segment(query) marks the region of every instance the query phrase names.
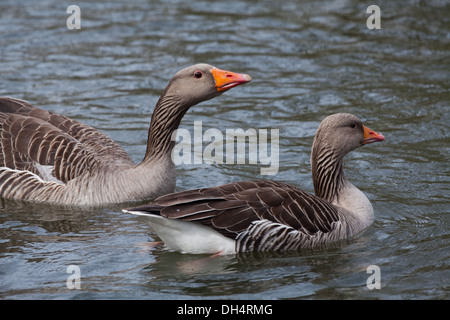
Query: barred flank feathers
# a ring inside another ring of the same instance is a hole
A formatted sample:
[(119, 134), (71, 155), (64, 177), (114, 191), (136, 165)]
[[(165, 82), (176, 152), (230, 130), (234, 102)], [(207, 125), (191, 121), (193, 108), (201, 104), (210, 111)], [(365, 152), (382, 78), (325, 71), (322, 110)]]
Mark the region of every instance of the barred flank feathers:
[[(315, 196), (307, 193), (293, 186), (272, 181), (255, 180), (253, 181), (237, 182), (206, 189), (190, 190), (160, 197), (148, 205), (127, 209), (129, 211), (137, 211), (160, 215), (167, 218), (201, 223), (230, 238), (236, 240), (236, 251), (258, 251), (291, 250), (327, 242), (331, 236), (325, 237), (320, 236), (340, 231), (335, 228), (342, 218), (334, 207)], [(271, 196), (262, 200), (262, 194)]]
[(31, 196), (39, 194), (40, 197), (44, 199), (49, 197), (51, 193), (57, 194), (63, 190), (63, 186), (55, 182), (44, 181), (38, 176), (33, 173), (28, 171), (16, 170), (3, 167), (0, 170), (0, 196), (2, 197), (20, 200), (27, 200)]

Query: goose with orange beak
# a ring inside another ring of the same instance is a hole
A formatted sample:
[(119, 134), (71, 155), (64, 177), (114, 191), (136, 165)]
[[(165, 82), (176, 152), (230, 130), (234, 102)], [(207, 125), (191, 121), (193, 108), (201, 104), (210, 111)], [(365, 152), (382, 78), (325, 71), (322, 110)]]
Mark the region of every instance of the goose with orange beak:
[(311, 152), (312, 179), (314, 184), (315, 194), (308, 193), (295, 186), (280, 182), (263, 180), (241, 181), (215, 187), (190, 190), (163, 196), (145, 205), (123, 210), (126, 212), (140, 216), (150, 225), (169, 249), (190, 253), (230, 254), (246, 251), (286, 251), (319, 246), (354, 236), (370, 226), (375, 218), (371, 202), (360, 190), (347, 180), (343, 172), (342, 161), (346, 154), (363, 145), (384, 140), (384, 136), (364, 126), (359, 118), (351, 114), (339, 113), (326, 117), (320, 124), (315, 135)]
[(123, 148), (107, 136), (94, 128), (64, 116), (40, 109), (22, 100), (5, 97), (0, 99), (0, 154), (8, 155), (0, 158), (0, 196), (5, 198), (62, 205), (79, 206), (93, 206), (151, 199), (174, 191), (176, 174), (171, 155), (174, 145), (172, 134), (178, 127), (184, 115), (190, 107), (218, 96), (234, 87), (247, 83), (252, 80), (250, 76), (219, 69), (207, 64), (196, 64), (181, 70), (174, 75), (167, 85), (154, 108), (148, 135), (146, 152), (141, 163), (136, 164)]

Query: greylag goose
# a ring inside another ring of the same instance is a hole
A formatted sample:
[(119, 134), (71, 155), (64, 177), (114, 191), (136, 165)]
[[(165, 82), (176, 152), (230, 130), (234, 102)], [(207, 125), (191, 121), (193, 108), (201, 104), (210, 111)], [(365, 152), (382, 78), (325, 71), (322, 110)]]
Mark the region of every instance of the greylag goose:
[(182, 118), (189, 108), (203, 101), (209, 100), (234, 87), (252, 81), (250, 76), (222, 70), (206, 64), (197, 64), (177, 72), (167, 85), (155, 107), (150, 124), (146, 153), (142, 162), (136, 165), (130, 157), (119, 145), (104, 134), (91, 127), (64, 116), (37, 108), (24, 101), (11, 98), (0, 98), (0, 196), (5, 198), (72, 206), (91, 206), (153, 199), (157, 197), (174, 191), (175, 183), (175, 167), (171, 158), (173, 147), (172, 134), (178, 127)]
[(315, 195), (307, 193), (296, 187), (284, 183), (258, 180), (231, 183), (216, 187), (193, 190), (165, 195), (147, 204), (123, 210), (125, 212), (142, 216), (157, 234), (169, 249), (189, 253), (203, 253), (226, 254), (249, 251), (284, 251), (316, 246), (353, 236), (369, 226), (374, 220), (373, 210), (370, 202), (364, 194), (347, 180), (343, 174), (342, 159), (349, 151), (366, 144), (384, 140), (384, 136), (365, 127), (359, 118), (353, 115), (341, 113), (329, 116), (322, 121), (314, 137), (311, 155), (312, 173)]

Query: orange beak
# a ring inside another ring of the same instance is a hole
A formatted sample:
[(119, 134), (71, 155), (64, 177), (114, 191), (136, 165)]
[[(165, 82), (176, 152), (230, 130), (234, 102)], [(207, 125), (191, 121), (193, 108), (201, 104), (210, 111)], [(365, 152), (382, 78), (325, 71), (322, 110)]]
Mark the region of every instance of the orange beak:
[(386, 140), (385, 139), (385, 137), (383, 135), (376, 132), (365, 126), (363, 126), (364, 132), (364, 136), (363, 145), (370, 143), (382, 141)]
[(215, 81), (215, 86), (218, 92), (226, 91), (230, 89), (239, 85), (244, 84), (251, 81), (253, 79), (249, 75), (245, 74), (241, 74), (223, 70), (214, 67), (211, 71)]

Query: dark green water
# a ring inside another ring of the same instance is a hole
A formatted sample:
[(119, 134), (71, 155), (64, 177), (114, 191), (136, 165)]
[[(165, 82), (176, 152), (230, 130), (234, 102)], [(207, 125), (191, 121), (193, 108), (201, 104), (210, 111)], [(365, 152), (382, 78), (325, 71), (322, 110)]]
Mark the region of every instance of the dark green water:
[[(185, 164), (178, 166), (177, 191), (246, 179), (263, 178), (287, 182), (312, 192), (309, 161), (310, 146), (318, 123), (330, 113), (347, 112), (359, 115), (367, 126), (385, 135), (387, 141), (360, 148), (349, 155), (345, 164), (347, 178), (369, 196), (376, 214), (376, 222), (358, 237), (329, 248), (289, 254), (231, 256), (214, 258), (168, 252), (161, 245), (149, 250), (147, 243), (157, 239), (140, 219), (121, 213), (120, 207), (86, 211), (78, 211), (3, 201), (0, 213), (0, 299), (404, 299), (449, 299), (450, 159), (450, 6), (447, 1), (376, 1), (381, 10), (381, 30), (369, 30), (366, 25), (368, 5), (357, 1), (142, 1), (76, 1), (81, 10), (81, 30), (69, 30), (66, 26), (68, 1), (20, 1), (4, 0), (0, 4), (0, 95), (21, 98), (45, 109), (64, 114), (100, 129), (117, 141), (138, 161), (143, 158), (150, 116), (161, 91), (176, 71), (191, 64), (205, 62), (224, 69), (251, 74), (254, 80), (219, 97), (192, 108), (183, 119), (180, 127), (193, 131), (194, 121), (202, 121), (203, 129), (280, 129), (279, 171), (275, 176), (260, 176), (261, 164)], [(368, 290), (366, 283), (369, 265), (377, 265), (381, 272), (381, 289)], [(69, 289), (66, 284), (70, 264), (80, 267), (81, 289)]]

